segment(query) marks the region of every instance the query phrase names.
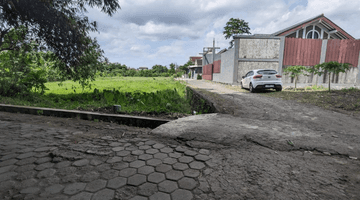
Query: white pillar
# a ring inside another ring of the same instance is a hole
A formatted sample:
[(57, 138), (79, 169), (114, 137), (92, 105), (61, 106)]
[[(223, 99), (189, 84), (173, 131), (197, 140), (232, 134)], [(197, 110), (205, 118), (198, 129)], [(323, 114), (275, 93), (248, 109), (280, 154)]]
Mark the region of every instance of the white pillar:
[(299, 30), (297, 30), (296, 33), (296, 38), (298, 38), (299, 34)]
[(321, 29), (321, 39), (323, 39), (324, 31), (325, 30)]
[(315, 30), (315, 25), (313, 25), (312, 40), (313, 38), (314, 40)]
[(305, 39), (306, 33), (306, 28), (308, 27), (304, 27), (303, 32), (303, 39)]

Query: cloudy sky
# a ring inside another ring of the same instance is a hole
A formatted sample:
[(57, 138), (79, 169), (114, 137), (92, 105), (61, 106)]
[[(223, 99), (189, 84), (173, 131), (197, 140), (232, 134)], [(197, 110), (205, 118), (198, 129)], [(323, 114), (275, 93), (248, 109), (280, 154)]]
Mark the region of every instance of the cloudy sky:
[(169, 66), (170, 63), (185, 64), (190, 56), (198, 56), (204, 47), (212, 46), (212, 41), (215, 37), (216, 45), (222, 49), (228, 47), (230, 39), (226, 40), (222, 32), (227, 21), (231, 18), (239, 18), (249, 22), (251, 34), (270, 34), (323, 13), (327, 17), (354, 37), (360, 40), (360, 0), (255, 0), (119, 0), (121, 8), (116, 14), (110, 17), (96, 9), (89, 9), (87, 15), (92, 20), (98, 21), (100, 33), (92, 33), (92, 37), (96, 37), (110, 62), (118, 62), (133, 68), (144, 67), (151, 67), (156, 64)]

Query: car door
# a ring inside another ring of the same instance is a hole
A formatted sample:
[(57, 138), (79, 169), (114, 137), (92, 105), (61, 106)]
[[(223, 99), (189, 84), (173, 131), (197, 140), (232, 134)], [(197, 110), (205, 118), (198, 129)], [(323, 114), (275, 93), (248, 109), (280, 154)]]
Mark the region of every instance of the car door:
[(250, 83), (249, 77), (250, 79), (250, 73), (253, 71), (249, 71), (251, 72), (248, 72), (245, 76), (243, 80), (243, 87), (244, 87), (248, 88), (249, 86), (249, 81)]
[(248, 89), (251, 81), (252, 74), (253, 75), (255, 74), (253, 73), (255, 72), (252, 71), (248, 72), (248, 73), (246, 77), (246, 86)]

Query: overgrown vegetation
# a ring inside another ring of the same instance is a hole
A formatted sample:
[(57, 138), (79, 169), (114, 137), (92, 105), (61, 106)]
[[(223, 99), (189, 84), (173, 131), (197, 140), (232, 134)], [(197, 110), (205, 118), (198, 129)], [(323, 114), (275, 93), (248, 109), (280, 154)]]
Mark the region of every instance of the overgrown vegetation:
[(62, 87), (58, 86), (58, 82), (45, 83), (48, 89), (43, 96), (37, 93), (27, 96), (6, 97), (0, 96), (0, 103), (10, 104), (53, 108), (111, 112), (113, 105), (121, 105), (121, 111), (125, 113), (139, 112), (156, 113), (191, 113), (191, 107), (186, 97), (185, 85), (170, 78), (146, 78), (122, 77), (108, 78), (100, 78), (93, 83), (93, 89), (87, 88), (83, 89), (80, 84), (69, 81), (64, 81)]

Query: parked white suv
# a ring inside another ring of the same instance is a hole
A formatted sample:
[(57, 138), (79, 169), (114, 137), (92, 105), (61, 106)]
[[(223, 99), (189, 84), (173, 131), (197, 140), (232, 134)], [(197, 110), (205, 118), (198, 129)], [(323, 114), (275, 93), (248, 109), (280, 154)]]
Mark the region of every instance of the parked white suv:
[(283, 77), (276, 72), (278, 71), (267, 69), (257, 69), (255, 70), (249, 71), (246, 75), (242, 77), (241, 84), (241, 88), (248, 88), (252, 93), (256, 91), (256, 90), (265, 89), (274, 89), (277, 91), (281, 91), (282, 89), (282, 84), (281, 77)]

